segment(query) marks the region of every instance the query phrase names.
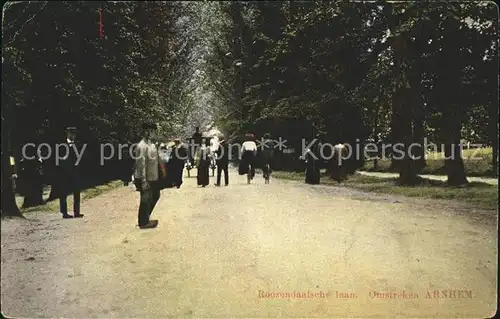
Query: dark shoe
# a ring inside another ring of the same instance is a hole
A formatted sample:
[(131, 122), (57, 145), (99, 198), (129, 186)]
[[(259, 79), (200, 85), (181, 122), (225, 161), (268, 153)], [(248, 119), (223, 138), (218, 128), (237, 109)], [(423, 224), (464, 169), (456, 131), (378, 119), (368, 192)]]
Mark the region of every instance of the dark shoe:
[(216, 184), (218, 183), (214, 184), (215, 186), (219, 187), (220, 185), (221, 184)]
[(148, 224), (144, 225), (141, 226), (140, 224), (139, 228), (141, 229), (156, 228), (158, 224), (158, 220), (150, 220)]
[(62, 215), (63, 219), (75, 218), (71, 215), (67, 214), (64, 214)]
[(84, 214), (76, 214), (75, 213), (74, 218), (80, 218), (84, 217)]
[(225, 184), (225, 186), (228, 186), (228, 184)]

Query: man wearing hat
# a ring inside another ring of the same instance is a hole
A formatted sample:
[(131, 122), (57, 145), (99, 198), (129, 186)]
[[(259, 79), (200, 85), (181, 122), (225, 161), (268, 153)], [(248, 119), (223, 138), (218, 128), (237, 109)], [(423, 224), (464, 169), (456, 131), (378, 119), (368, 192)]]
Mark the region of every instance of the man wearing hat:
[(160, 197), (160, 185), (161, 175), (166, 176), (166, 172), (164, 164), (160, 159), (159, 153), (157, 147), (151, 140), (151, 133), (157, 128), (155, 123), (147, 122), (142, 125), (142, 139), (137, 146), (135, 156), (136, 160), (136, 164), (134, 176), (134, 182), (140, 194), (140, 203), (138, 215), (138, 224), (141, 229), (150, 228), (154, 228), (158, 225), (158, 220), (150, 220), (150, 216), (156, 204)]
[(274, 158), (274, 153), (275, 143), (272, 139), (271, 141), (271, 137), (270, 133), (265, 133), (262, 140), (261, 155), (263, 174), (264, 178), (268, 184), (269, 180), (272, 170), (272, 166)]
[(216, 186), (220, 186), (222, 172), (224, 172), (224, 178), (225, 186), (229, 185), (228, 175), (229, 153), (229, 149), (227, 141), (226, 141), (222, 135), (219, 138), (219, 146), (216, 152), (217, 156), (216, 158), (217, 170), (217, 179)]
[[(80, 185), (81, 183), (79, 173), (79, 167), (77, 164), (78, 157), (77, 153), (79, 149), (75, 140), (76, 139), (77, 131), (76, 127), (66, 127), (66, 139), (65, 144), (67, 144), (68, 154), (61, 160), (61, 164), (59, 167), (59, 193), (60, 211), (63, 218), (80, 218), (85, 215), (80, 214)], [(72, 193), (73, 196), (74, 215), (68, 214), (67, 201), (67, 196)]]

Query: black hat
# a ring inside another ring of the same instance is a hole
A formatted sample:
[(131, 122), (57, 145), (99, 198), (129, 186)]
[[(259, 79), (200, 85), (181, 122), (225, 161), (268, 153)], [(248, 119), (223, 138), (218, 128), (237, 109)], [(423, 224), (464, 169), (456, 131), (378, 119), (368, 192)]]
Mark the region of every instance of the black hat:
[(157, 129), (157, 127), (155, 123), (151, 122), (146, 122), (142, 124), (142, 128), (145, 129)]

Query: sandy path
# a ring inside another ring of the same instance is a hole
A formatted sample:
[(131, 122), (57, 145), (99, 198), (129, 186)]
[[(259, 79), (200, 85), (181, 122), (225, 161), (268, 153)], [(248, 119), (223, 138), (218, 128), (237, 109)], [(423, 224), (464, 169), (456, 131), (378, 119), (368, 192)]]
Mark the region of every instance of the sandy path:
[[(230, 187), (197, 189), (194, 178), (186, 178), (182, 188), (164, 190), (153, 216), (161, 221), (157, 229), (140, 231), (136, 226), (138, 194), (126, 186), (82, 203), (83, 220), (63, 220), (55, 213), (29, 213), (26, 220), (2, 220), (2, 311), (4, 315), (20, 317), (124, 317), (147, 318), (186, 317), (339, 317), (351, 316), (490, 317), (496, 311), (497, 221), (495, 213), (469, 210), (446, 202), (389, 197), (335, 187), (309, 186), (297, 182), (274, 180), (267, 186), (259, 175), (252, 185), (246, 185), (245, 177), (232, 174)], [(328, 298), (259, 298), (259, 290), (267, 292), (329, 292)], [(468, 291), (454, 293), (455, 298), (436, 298), (435, 292), (444, 290)], [(397, 292), (397, 298), (385, 299), (374, 297), (374, 293)], [(348, 298), (337, 298), (336, 291), (350, 294)]]

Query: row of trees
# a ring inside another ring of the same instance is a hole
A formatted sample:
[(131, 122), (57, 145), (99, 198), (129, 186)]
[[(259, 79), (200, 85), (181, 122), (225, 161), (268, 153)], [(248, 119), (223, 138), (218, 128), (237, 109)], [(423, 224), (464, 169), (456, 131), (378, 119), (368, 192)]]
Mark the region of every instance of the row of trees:
[[(2, 58), (3, 77), (2, 86), (2, 214), (18, 214), (10, 179), (9, 155), (14, 154), (19, 161), (21, 146), (28, 142), (41, 143), (56, 143), (64, 140), (64, 127), (69, 126), (78, 126), (80, 140), (95, 146), (102, 142), (120, 143), (137, 141), (140, 125), (145, 120), (152, 120), (160, 124), (159, 138), (166, 138), (178, 132), (179, 127), (188, 120), (195, 104), (190, 93), (193, 89), (190, 80), (195, 68), (193, 49), (198, 45), (196, 37), (188, 32), (192, 7), (180, 2), (60, 2), (45, 2), (10, 2), (4, 6), (2, 27), (4, 44)], [(98, 167), (98, 159), (87, 166), (92, 179), (91, 183), (101, 183), (111, 167)], [(102, 15), (103, 38), (100, 37), (100, 11)]]
[[(490, 144), (493, 148), (493, 171), (497, 172), (498, 136), (497, 120), (498, 22), (496, 6), (491, 2), (468, 3), (446, 2), (365, 2), (261, 2), (205, 3), (197, 13), (209, 18), (203, 28), (205, 42), (210, 49), (206, 55), (204, 69), (205, 89), (211, 93), (211, 104), (218, 109), (218, 123), (228, 132), (242, 132), (250, 129), (259, 133), (272, 132), (286, 121), (308, 119), (325, 140), (348, 143), (385, 142), (410, 144), (427, 138), (437, 144), (443, 144), (446, 157), (454, 157), (445, 163), (450, 185), (467, 183), (459, 146), (462, 138)], [(421, 148), (412, 154), (406, 153), (404, 159), (393, 162), (394, 168), (399, 170), (401, 184), (414, 185), (417, 181), (417, 173), (425, 164), (425, 160), (415, 161), (410, 155), (421, 155), (425, 150)], [(310, 133), (298, 128), (288, 135), (306, 136)]]

